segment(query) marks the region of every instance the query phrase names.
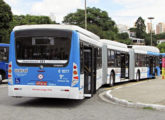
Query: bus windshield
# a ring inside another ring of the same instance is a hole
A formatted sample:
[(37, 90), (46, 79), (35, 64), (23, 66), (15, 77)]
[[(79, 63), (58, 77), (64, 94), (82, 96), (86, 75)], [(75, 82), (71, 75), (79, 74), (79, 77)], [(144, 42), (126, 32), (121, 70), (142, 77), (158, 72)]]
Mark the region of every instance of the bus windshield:
[(67, 64), (69, 60), (70, 49), (71, 39), (71, 35), (69, 36), (62, 36), (62, 34), (56, 36), (56, 34), (49, 34), (49, 32), (48, 31), (44, 31), (48, 34), (43, 35), (45, 34), (39, 35), (31, 36), (29, 34), (24, 36), (19, 36), (18, 34), (18, 38), (16, 35), (16, 55), (17, 63), (20, 65), (29, 65), (34, 66), (38, 65), (51, 66), (63, 66)]

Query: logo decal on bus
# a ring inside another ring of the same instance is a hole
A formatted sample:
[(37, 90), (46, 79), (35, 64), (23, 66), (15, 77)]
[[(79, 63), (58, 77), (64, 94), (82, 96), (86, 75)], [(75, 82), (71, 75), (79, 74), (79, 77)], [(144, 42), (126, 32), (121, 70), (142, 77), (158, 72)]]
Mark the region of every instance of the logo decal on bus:
[(39, 74), (38, 77), (39, 80), (42, 80), (44, 78), (43, 74)]

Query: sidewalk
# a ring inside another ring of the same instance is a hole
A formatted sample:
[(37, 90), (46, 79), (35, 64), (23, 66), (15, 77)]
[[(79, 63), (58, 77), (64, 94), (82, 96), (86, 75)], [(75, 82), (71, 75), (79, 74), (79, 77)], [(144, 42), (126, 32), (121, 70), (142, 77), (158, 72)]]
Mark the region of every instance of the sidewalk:
[(124, 87), (117, 89), (112, 90), (111, 95), (114, 97), (121, 99), (128, 100), (126, 101), (135, 103), (138, 102), (148, 104), (154, 104), (165, 105), (165, 80), (162, 80), (161, 77), (156, 78), (158, 79), (145, 80), (141, 82), (136, 84), (137, 85), (132, 85)]

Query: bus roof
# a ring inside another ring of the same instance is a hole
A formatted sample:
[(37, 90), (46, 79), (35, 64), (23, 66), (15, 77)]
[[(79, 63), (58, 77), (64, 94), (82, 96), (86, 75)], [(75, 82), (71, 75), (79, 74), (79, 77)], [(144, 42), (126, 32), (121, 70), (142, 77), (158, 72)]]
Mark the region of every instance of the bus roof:
[(102, 42), (108, 45), (109, 45), (117, 47), (127, 48), (127, 45), (126, 44), (114, 41), (105, 39), (101, 39)]
[(89, 37), (96, 40), (100, 40), (100, 37), (89, 31), (77, 26), (73, 25), (64, 25), (50, 24), (43, 24), (41, 25), (23, 25), (14, 27), (13, 31), (25, 30), (29, 29), (27, 30), (32, 29), (56, 29), (65, 30), (69, 30), (76, 31)]
[(0, 46), (3, 47), (9, 47), (9, 44), (5, 43), (0, 43)]
[(136, 50), (139, 50), (148, 52), (159, 53), (160, 52), (158, 48), (153, 46), (148, 46), (136, 45), (132, 45), (132, 48)]
[(107, 45), (107, 48), (115, 50), (124, 51), (122, 52), (127, 52), (130, 50), (126, 47), (128, 46), (125, 44), (114, 41), (105, 39), (101, 39), (101, 42), (105, 45)]

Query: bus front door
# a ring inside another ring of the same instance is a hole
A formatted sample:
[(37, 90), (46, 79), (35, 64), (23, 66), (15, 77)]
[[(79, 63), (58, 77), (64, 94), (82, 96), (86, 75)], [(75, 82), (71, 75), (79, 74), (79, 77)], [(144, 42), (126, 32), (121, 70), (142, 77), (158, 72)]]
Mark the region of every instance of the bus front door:
[(95, 59), (94, 55), (95, 55), (93, 50), (95, 49), (89, 48), (84, 48), (84, 93), (86, 97), (91, 97), (92, 93), (96, 92), (94, 90), (94, 85), (95, 87), (94, 83), (95, 79), (94, 81), (95, 76), (94, 73), (95, 75), (94, 66), (95, 61), (94, 57)]
[(126, 55), (125, 54), (121, 54), (121, 78), (125, 78), (126, 76)]
[(154, 65), (153, 58), (151, 55), (149, 58), (149, 71), (150, 69), (149, 74), (152, 75), (153, 75), (153, 69)]

